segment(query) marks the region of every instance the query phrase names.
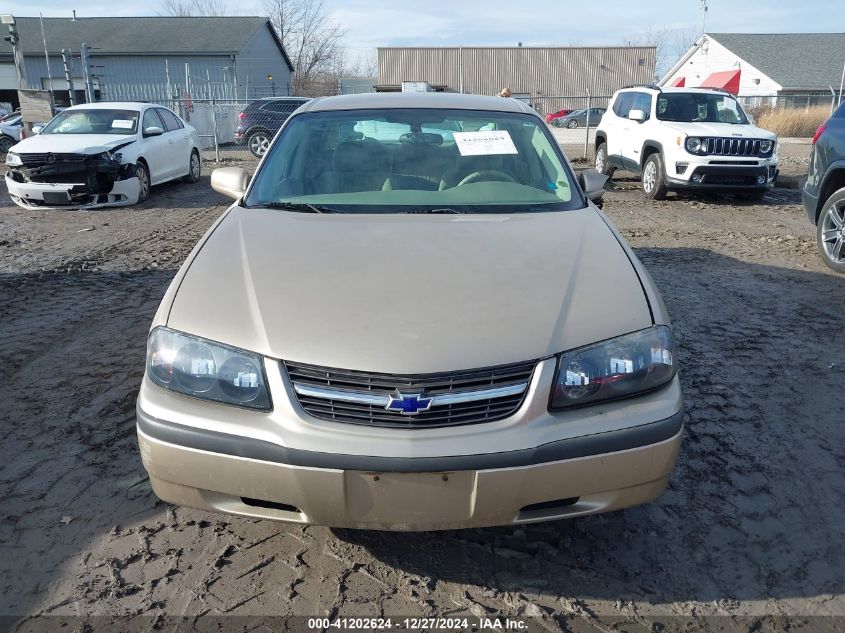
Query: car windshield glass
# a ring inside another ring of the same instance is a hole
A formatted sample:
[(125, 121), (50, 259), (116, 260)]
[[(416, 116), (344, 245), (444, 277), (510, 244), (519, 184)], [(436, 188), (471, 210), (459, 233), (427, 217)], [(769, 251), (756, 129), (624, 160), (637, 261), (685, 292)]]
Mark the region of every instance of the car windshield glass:
[(390, 213), (423, 212), (485, 213), (553, 211), (580, 208), (586, 204), (558, 147), (542, 121), (533, 115), (501, 112), (435, 109), (377, 109), (304, 113), (292, 118), (268, 153), (245, 200), (247, 206), (277, 206), (281, 203), (306, 203), (349, 213)]
[(139, 112), (130, 110), (104, 109), (68, 110), (58, 113), (44, 128), (40, 134), (115, 134), (124, 135), (136, 133), (139, 116)]
[(717, 122), (735, 124), (747, 124), (748, 120), (744, 112), (734, 97), (721, 93), (704, 93), (683, 92), (679, 93), (661, 93), (657, 98), (657, 118), (661, 120), (679, 122)]

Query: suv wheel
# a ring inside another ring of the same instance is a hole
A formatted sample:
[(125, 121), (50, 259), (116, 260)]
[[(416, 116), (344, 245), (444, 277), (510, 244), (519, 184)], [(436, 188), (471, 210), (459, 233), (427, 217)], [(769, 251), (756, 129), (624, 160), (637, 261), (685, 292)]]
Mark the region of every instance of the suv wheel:
[(17, 143), (12, 137), (5, 135), (0, 135), (0, 153), (7, 153), (10, 148)]
[(257, 130), (250, 134), (247, 144), (250, 151), (255, 157), (262, 158), (269, 148), (271, 138), (269, 133), (263, 130)]
[(596, 149), (595, 166), (596, 171), (606, 176), (611, 177), (615, 172), (615, 168), (610, 165), (608, 161), (607, 150), (606, 143), (602, 142)]
[(646, 160), (642, 173), (642, 183), (644, 192), (647, 198), (654, 200), (662, 200), (666, 198), (667, 189), (664, 178), (664, 171), (662, 159), (660, 153), (652, 153)]
[(825, 202), (817, 224), (817, 244), (823, 259), (830, 268), (840, 273), (845, 273), (845, 188), (841, 188), (832, 194)]

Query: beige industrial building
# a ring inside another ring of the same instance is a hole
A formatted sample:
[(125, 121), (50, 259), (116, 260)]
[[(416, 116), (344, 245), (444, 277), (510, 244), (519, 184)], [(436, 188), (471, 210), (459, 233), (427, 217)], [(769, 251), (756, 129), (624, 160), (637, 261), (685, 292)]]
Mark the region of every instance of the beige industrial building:
[(584, 107), (583, 100), (565, 100), (560, 97), (584, 97), (589, 93), (598, 99), (600, 105), (621, 86), (637, 83), (652, 83), (655, 78), (655, 47), (477, 47), (386, 47), (378, 49), (378, 89), (383, 91), (400, 90), (403, 82), (426, 82), (435, 90), (495, 95), (508, 86), (515, 97), (530, 101), (539, 109), (547, 112), (564, 107)]

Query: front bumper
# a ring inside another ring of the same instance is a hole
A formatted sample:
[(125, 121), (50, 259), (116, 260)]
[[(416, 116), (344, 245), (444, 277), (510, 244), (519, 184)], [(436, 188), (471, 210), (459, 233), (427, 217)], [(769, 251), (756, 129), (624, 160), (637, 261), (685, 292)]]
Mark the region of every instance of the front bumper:
[(771, 188), (778, 173), (776, 164), (749, 165), (721, 164), (699, 164), (691, 163), (684, 172), (682, 177), (667, 177), (666, 182), (671, 189), (734, 190), (762, 189)]
[[(170, 503), (244, 516), (336, 527), (410, 531), (466, 528), (536, 522), (599, 513), (644, 503), (662, 494), (678, 455), (684, 415), (676, 380), (660, 392), (636, 398), (616, 413), (627, 415), (631, 426), (603, 427), (593, 421), (591, 433), (573, 433), (571, 427), (579, 422), (561, 423), (557, 438), (547, 437), (533, 446), (519, 447), (508, 441), (508, 422), (475, 425), (476, 429), (458, 428), (459, 432), (507, 438), (494, 447), (479, 449), (477, 443), (453, 438), (451, 451), (423, 453), (426, 431), (414, 431), (420, 442), (402, 440), (403, 451), (385, 452), (383, 443), (371, 438), (369, 452), (358, 452), (355, 443), (347, 440), (344, 450), (328, 441), (309, 448), (295, 447), (295, 438), (283, 443), (264, 433), (248, 437), (232, 428), (200, 428), (184, 416), (174, 415), (181, 423), (161, 419), (168, 412), (155, 404), (157, 395), (173, 403), (191, 400), (166, 393), (158, 394), (145, 382), (137, 407), (138, 435), (142, 459), (156, 495)], [(673, 402), (673, 413), (664, 418), (643, 419), (637, 410)], [(335, 435), (365, 431), (334, 423)], [(513, 427), (522, 437), (531, 436), (531, 429), (516, 422)], [(572, 415), (590, 421), (590, 411), (570, 411)], [(463, 455), (453, 449), (461, 449), (480, 452)], [(431, 433), (453, 433), (455, 428)], [(605, 412), (598, 418), (613, 418)]]
[(57, 208), (92, 208), (130, 205), (138, 202), (139, 184), (135, 176), (123, 180), (116, 181), (108, 193), (93, 194), (83, 191), (86, 183), (59, 183), (19, 182), (6, 175), (5, 182), (9, 194), (15, 204), (27, 209), (34, 210)]

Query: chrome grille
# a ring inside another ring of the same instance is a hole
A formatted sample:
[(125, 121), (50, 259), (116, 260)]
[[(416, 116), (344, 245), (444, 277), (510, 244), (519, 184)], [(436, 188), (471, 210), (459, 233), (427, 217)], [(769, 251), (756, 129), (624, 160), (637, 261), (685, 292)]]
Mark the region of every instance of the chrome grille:
[[(18, 154), (24, 166), (31, 166), (47, 164), (49, 153), (24, 153)], [(85, 154), (71, 153), (53, 153), (54, 162), (83, 162), (90, 156)]]
[(707, 154), (712, 155), (741, 156), (758, 156), (760, 152), (761, 139), (752, 139), (712, 137), (707, 139)]
[[(403, 375), (364, 372), (285, 362), (284, 366), (294, 388), (298, 402), (307, 413), (317, 418), (332, 421), (382, 427), (407, 428), (425, 428), (490, 422), (508, 417), (517, 411), (524, 400), (536, 361), (482, 369), (433, 374)], [(387, 409), (386, 405), (392, 394), (420, 394), (433, 399), (430, 408), (411, 415)]]

